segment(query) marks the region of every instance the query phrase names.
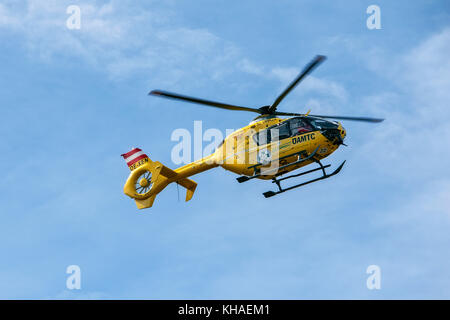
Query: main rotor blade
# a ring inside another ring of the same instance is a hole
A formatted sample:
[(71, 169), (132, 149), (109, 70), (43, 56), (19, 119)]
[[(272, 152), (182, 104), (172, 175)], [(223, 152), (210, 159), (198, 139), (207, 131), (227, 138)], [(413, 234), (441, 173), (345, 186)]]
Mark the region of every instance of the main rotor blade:
[(333, 116), (317, 115), (313, 115), (309, 114), (309, 115), (298, 113), (277, 112), (275, 112), (274, 115), (287, 116), (300, 116), (315, 117), (327, 119), (349, 120), (352, 121), (361, 121), (365, 122), (378, 123), (384, 121), (384, 119), (378, 118), (364, 117), (360, 117), (340, 116)]
[(326, 59), (326, 57), (321, 55), (317, 55), (304, 69), (297, 77), (294, 81), (292, 81), (288, 87), (280, 94), (274, 102), (269, 109), (269, 113), (274, 113), (276, 109), (279, 104), (293, 88), (298, 85), (299, 82), (317, 66)]
[(173, 99), (188, 102), (205, 105), (224, 109), (233, 110), (244, 111), (255, 112), (261, 114), (261, 110), (255, 108), (251, 108), (238, 106), (212, 101), (191, 97), (178, 94), (165, 91), (158, 90), (154, 90), (149, 93), (149, 95), (153, 95), (161, 97)]

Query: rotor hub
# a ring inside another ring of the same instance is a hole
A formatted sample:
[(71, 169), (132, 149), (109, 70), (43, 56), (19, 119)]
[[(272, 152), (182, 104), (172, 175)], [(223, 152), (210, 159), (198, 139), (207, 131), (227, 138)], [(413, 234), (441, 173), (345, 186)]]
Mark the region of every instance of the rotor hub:
[(145, 188), (146, 187), (149, 185), (149, 181), (145, 178), (141, 178), (143, 179), (140, 179), (139, 184), (140, 186)]

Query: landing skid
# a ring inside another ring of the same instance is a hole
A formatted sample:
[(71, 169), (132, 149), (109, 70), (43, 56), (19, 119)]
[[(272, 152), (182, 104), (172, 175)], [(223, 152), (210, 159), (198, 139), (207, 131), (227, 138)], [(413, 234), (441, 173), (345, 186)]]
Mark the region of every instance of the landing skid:
[[(274, 178), (272, 179), (272, 183), (275, 183), (278, 187), (279, 191), (268, 191), (263, 193), (264, 197), (268, 198), (284, 192), (315, 182), (321, 180), (329, 178), (339, 173), (344, 165), (346, 161), (343, 161), (339, 167), (334, 171), (330, 174), (326, 174), (325, 168), (331, 167), (329, 164), (324, 166), (319, 160), (315, 161), (320, 165), (320, 167), (297, 174), (288, 176), (280, 179)], [(282, 188), (280, 183), (281, 181), (296, 177), (314, 172), (320, 170), (322, 170), (323, 175), (321, 177), (304, 182), (287, 188)]]
[(250, 168), (254, 169), (254, 175), (252, 176), (241, 176), (237, 178), (236, 178), (239, 183), (242, 183), (255, 178), (258, 178), (264, 175), (269, 175), (269, 174), (278, 172), (285, 168), (293, 166), (301, 163), (305, 161), (310, 159), (314, 160), (314, 157), (316, 153), (320, 146), (319, 146), (310, 154), (303, 158), (301, 158), (302, 154), (305, 154), (305, 151), (303, 151), (291, 154), (278, 159), (277, 161), (293, 156), (298, 156), (299, 158), (298, 160), (292, 163), (271, 169), (265, 170), (263, 173), (258, 167), (262, 166), (261, 162), (248, 168), (249, 170)]

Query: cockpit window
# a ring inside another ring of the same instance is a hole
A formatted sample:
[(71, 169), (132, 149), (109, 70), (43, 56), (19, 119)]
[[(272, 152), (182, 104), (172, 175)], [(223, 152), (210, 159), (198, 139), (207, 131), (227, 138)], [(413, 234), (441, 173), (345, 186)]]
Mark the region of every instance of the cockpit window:
[(339, 127), (338, 126), (335, 122), (318, 119), (310, 119), (311, 123), (319, 130), (335, 128)]
[(303, 119), (299, 118), (294, 118), (289, 121), (289, 123), (291, 132), (293, 136), (301, 134), (312, 131), (314, 129), (313, 128), (308, 122)]

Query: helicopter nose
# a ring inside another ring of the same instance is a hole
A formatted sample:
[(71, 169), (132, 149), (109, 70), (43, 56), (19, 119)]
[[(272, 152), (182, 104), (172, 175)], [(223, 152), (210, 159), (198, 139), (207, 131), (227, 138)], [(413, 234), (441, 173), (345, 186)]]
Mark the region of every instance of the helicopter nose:
[(337, 123), (337, 130), (339, 133), (339, 135), (342, 141), (343, 141), (346, 136), (346, 131), (344, 127), (343, 128), (342, 123), (338, 122)]
[(341, 127), (340, 129), (340, 133), (342, 140), (344, 140), (346, 136), (346, 132), (345, 128)]

